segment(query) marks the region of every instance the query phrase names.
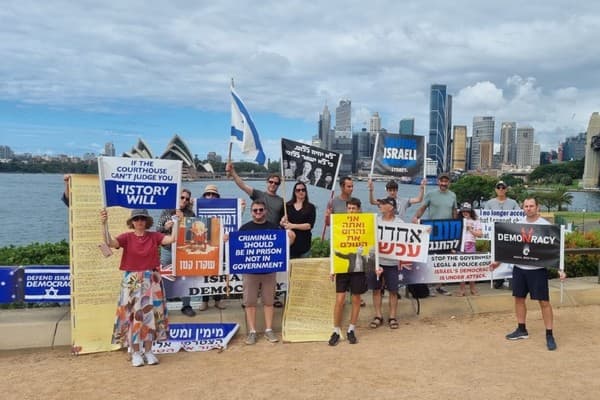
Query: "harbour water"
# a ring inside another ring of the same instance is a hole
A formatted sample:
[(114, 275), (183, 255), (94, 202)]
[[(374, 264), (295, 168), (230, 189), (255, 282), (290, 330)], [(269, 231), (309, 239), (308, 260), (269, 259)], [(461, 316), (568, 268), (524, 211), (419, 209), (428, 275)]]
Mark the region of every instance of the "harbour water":
[[(2, 173), (0, 177), (0, 218), (4, 227), (0, 233), (0, 247), (12, 245), (24, 245), (36, 242), (56, 242), (68, 238), (68, 218), (67, 209), (61, 201), (61, 196), (64, 189), (62, 174), (24, 174)], [(230, 180), (185, 182), (183, 186), (189, 188), (194, 196), (200, 196), (206, 184), (216, 184), (223, 198), (241, 197), (249, 201), (248, 196), (244, 193)], [(309, 186), (309, 199), (317, 208), (317, 217), (312, 237), (320, 237), (323, 230), (324, 210), (332, 192), (323, 189)], [(573, 192), (574, 200), (569, 209), (579, 211), (583, 210), (594, 211), (600, 210), (600, 192)], [(363, 212), (377, 212), (376, 207), (368, 204), (368, 191), (366, 182), (355, 182), (354, 196), (358, 197), (363, 202)], [(400, 197), (415, 197), (418, 193), (418, 186), (401, 184), (399, 192)], [(385, 194), (385, 182), (375, 182), (375, 195), (382, 198)], [(287, 182), (286, 187), (280, 187), (279, 194), (285, 193), (286, 200), (291, 197), (292, 184)], [(250, 186), (260, 189), (265, 189), (265, 181), (249, 181)], [(411, 218), (417, 207), (412, 206), (406, 215)], [(247, 210), (242, 217), (244, 221), (251, 219)], [(152, 210), (151, 215), (158, 217), (160, 210)], [(436, 186), (428, 186), (428, 190), (434, 190)]]

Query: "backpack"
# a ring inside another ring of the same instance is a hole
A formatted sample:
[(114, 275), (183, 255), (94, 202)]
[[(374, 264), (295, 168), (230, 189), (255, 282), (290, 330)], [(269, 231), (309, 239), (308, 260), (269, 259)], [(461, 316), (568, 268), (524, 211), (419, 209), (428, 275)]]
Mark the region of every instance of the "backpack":
[(407, 287), (409, 292), (413, 298), (417, 299), (429, 297), (429, 289), (427, 285), (428, 284), (421, 283), (417, 284), (408, 284)]
[(419, 299), (429, 297), (429, 289), (427, 285), (428, 284), (420, 283), (418, 284), (408, 284), (407, 289), (410, 294), (416, 301), (417, 305), (416, 314), (419, 315), (420, 313), (420, 303)]

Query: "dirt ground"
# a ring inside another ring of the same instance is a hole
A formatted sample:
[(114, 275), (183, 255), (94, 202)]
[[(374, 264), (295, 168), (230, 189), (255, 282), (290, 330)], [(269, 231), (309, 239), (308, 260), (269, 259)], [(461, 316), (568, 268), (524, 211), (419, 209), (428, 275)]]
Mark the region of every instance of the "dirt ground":
[(269, 344), (261, 336), (256, 346), (245, 346), (240, 332), (223, 353), (217, 351), (160, 355), (160, 366), (132, 367), (123, 352), (71, 356), (66, 348), (0, 352), (0, 386), (3, 390), (1, 399), (134, 399), (296, 399), (408, 398), (413, 399), (597, 399), (600, 392), (600, 306), (555, 308), (555, 335), (559, 348), (554, 353), (546, 350), (540, 310), (531, 310), (528, 316), (529, 339), (511, 342), (504, 339), (504, 334), (516, 327), (512, 313), (490, 314), (459, 318), (413, 318), (402, 321), (400, 329), (392, 332), (387, 326), (372, 330), (362, 326), (357, 330), (358, 345), (349, 345), (345, 340), (333, 348), (324, 343)]

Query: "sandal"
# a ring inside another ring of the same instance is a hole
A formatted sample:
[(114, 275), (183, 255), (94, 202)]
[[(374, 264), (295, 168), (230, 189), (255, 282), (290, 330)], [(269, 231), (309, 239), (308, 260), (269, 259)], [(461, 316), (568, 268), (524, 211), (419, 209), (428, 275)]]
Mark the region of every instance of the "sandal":
[(377, 316), (373, 318), (373, 319), (370, 323), (370, 328), (375, 329), (382, 325), (383, 323), (383, 318)]
[(396, 318), (389, 318), (388, 322), (391, 329), (398, 329), (399, 327), (399, 326), (398, 322)]
[(471, 290), (471, 295), (474, 296), (479, 296), (479, 291), (477, 290)]
[(283, 307), (283, 303), (281, 301), (278, 300), (274, 301), (273, 306), (273, 307), (277, 308), (281, 308)]
[(452, 296), (463, 297), (465, 296), (465, 292), (463, 291), (455, 291)]

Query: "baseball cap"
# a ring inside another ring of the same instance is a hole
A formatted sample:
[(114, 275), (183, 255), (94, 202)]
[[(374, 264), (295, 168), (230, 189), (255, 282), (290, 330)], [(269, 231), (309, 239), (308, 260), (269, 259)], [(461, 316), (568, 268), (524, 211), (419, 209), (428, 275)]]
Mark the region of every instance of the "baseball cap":
[(378, 204), (390, 204), (395, 208), (397, 208), (397, 204), (395, 199), (391, 197), (388, 197), (380, 199), (377, 200)]
[(449, 180), (451, 179), (449, 174), (447, 173), (442, 173), (438, 175), (438, 180), (445, 179)]
[(472, 209), (472, 207), (470, 203), (468, 202), (463, 202), (461, 206), (461, 211), (471, 211)]
[(497, 188), (502, 187), (506, 188), (507, 186), (505, 182), (501, 180), (502, 181), (498, 181), (495, 186)]

